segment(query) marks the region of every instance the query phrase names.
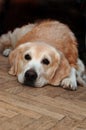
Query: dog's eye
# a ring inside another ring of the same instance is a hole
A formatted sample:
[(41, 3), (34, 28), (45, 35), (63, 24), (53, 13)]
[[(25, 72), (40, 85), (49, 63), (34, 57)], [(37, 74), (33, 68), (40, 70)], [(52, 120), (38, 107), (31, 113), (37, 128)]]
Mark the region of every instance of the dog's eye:
[(45, 57), (42, 61), (43, 64), (48, 65), (50, 63), (48, 59), (46, 58)]
[(28, 54), (26, 54), (25, 57), (26, 60), (31, 60), (31, 56)]

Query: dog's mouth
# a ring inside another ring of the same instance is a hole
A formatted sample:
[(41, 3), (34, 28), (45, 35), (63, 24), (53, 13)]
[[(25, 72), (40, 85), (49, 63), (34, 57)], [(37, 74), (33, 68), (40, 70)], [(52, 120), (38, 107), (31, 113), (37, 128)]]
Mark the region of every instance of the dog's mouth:
[(29, 87), (36, 87), (35, 84), (35, 82), (29, 81), (28, 81), (25, 79), (23, 84)]

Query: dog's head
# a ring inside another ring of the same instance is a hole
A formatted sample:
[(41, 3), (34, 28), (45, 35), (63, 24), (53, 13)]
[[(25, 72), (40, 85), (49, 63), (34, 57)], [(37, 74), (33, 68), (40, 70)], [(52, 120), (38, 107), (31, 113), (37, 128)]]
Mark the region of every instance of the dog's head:
[(29, 85), (30, 86), (41, 87), (47, 84), (55, 85), (59, 85), (61, 80), (69, 75), (70, 71), (70, 67), (68, 62), (64, 55), (59, 51), (57, 50), (53, 47), (47, 44), (43, 43), (32, 43), (28, 42), (28, 43), (23, 44), (19, 46), (10, 53), (9, 59), (11, 66), (9, 73), (9, 74), (14, 75), (16, 75), (18, 77), (18, 81), (23, 84)]

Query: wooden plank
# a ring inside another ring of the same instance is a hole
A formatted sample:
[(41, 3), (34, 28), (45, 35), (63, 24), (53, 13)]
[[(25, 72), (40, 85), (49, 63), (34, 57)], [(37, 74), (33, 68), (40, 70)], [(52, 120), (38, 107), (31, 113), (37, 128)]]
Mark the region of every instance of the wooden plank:
[(31, 118), (30, 118), (27, 116), (20, 114), (12, 118), (10, 118), (10, 119), (6, 121), (1, 124), (0, 125), (0, 130), (24, 130), (25, 126), (26, 127), (33, 122), (34, 122), (35, 119)]
[(24, 130), (49, 130), (56, 125), (56, 121), (51, 119), (48, 117), (46, 117), (44, 116), (40, 118), (40, 121), (39, 119), (33, 122), (25, 127)]
[(4, 116), (1, 114), (0, 115), (0, 124), (1, 124), (9, 119), (8, 117)]
[(29, 104), (28, 100), (25, 99), (19, 96), (9, 94), (4, 92), (0, 92), (0, 100), (1, 98), (3, 102), (4, 101), (13, 105), (14, 106), (20, 107), (20, 108), (28, 110), (28, 109), (34, 111), (38, 113), (40, 113), (44, 115), (49, 116), (58, 120), (60, 120), (64, 118), (64, 115), (60, 114), (55, 112), (49, 111), (47, 109), (39, 107)]
[(73, 119), (70, 117), (65, 117), (64, 120), (59, 121), (54, 127), (51, 127), (53, 128), (49, 130), (74, 130), (74, 128), (79, 122), (78, 121)]
[(57, 109), (57, 111), (61, 113), (62, 111), (63, 115), (68, 115), (70, 112), (70, 116), (73, 118), (80, 120), (84, 119), (86, 116), (86, 103), (85, 102), (77, 101), (79, 100), (74, 101), (66, 99), (64, 99), (58, 96), (58, 97), (54, 99), (50, 97), (41, 95), (35, 96), (35, 97), (31, 95), (26, 95), (28, 94), (21, 92), (23, 93), (18, 94), (20, 95), (21, 95), (21, 96), (26, 98), (26, 97), (30, 99), (33, 99), (35, 101), (41, 103), (39, 104), (44, 104), (50, 106), (48, 107)]
[[(24, 107), (21, 107), (21, 105), (16, 105), (16, 101), (14, 101), (15, 103), (9, 101), (9, 100), (5, 100), (0, 102), (0, 113), (1, 115), (6, 116), (10, 118), (18, 114), (18, 113), (21, 113), (23, 114), (30, 117), (36, 119), (40, 118), (41, 116), (39, 113), (37, 113), (29, 109), (29, 108), (25, 108), (25, 106)], [(20, 101), (19, 104), (20, 104)], [(5, 102), (4, 102), (5, 101)]]
[(77, 125), (76, 126), (74, 129), (75, 130), (86, 130), (86, 118)]

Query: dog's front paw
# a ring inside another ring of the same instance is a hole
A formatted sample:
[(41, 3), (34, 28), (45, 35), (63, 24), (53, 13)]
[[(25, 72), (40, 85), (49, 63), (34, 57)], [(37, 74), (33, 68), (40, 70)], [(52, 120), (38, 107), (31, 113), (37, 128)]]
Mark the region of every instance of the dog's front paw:
[(9, 47), (7, 50), (6, 48), (3, 52), (3, 55), (7, 57), (8, 57), (11, 51), (11, 49)]
[(61, 86), (64, 88), (69, 88), (73, 90), (76, 90), (77, 88), (77, 84), (76, 80), (69, 77), (64, 79), (63, 79), (61, 83)]

